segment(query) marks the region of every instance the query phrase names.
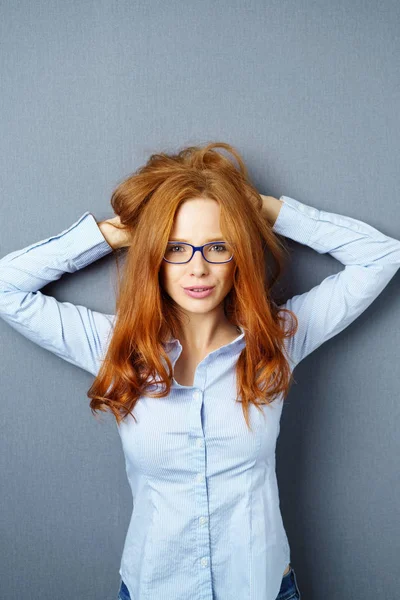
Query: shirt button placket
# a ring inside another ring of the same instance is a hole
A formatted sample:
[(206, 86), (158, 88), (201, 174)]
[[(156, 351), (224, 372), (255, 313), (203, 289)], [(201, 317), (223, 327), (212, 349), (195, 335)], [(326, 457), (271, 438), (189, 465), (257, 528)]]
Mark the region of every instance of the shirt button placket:
[(195, 472), (197, 471), (194, 482), (197, 514), (197, 547), (200, 570), (199, 576), (201, 591), (201, 597), (207, 598), (212, 597), (212, 583), (210, 567), (210, 544), (208, 502), (208, 496), (206, 476), (205, 470), (206, 466), (205, 457), (203, 428), (201, 419), (203, 399), (203, 392), (199, 389), (194, 389), (192, 396), (192, 415), (191, 429), (192, 433), (195, 437), (193, 452)]

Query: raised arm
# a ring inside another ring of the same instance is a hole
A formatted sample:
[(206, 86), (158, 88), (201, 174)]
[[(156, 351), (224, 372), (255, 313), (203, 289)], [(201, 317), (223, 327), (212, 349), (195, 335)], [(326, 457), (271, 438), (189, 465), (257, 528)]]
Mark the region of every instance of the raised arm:
[(267, 219), (272, 223), (275, 232), (314, 249), (320, 254), (329, 253), (346, 267), (338, 273), (328, 276), (319, 284), (307, 292), (290, 298), (282, 307), (292, 310), (299, 320), (299, 328), (294, 337), (287, 341), (289, 354), (294, 367), (323, 343), (339, 333), (354, 321), (373, 301), (384, 289), (400, 267), (400, 241), (386, 235), (362, 221), (346, 216), (317, 209), (287, 196), (283, 196), (279, 199), (263, 196), (264, 205), (263, 210)]
[(38, 290), (51, 282), (60, 279), (64, 273), (73, 273), (113, 251), (92, 214), (86, 211), (76, 222), (60, 233), (8, 254), (0, 260), (0, 317), (22, 335), (67, 361), (95, 375), (98, 371), (109, 333), (112, 328), (114, 315), (103, 314), (80, 305), (75, 305), (69, 302), (59, 302), (53, 297), (45, 295)]

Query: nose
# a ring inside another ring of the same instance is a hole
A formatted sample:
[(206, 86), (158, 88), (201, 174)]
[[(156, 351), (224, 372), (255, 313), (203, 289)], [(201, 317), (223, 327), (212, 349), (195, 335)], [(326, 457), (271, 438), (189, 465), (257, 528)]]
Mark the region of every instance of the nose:
[(208, 263), (204, 258), (200, 250), (196, 250), (188, 264), (189, 264), (191, 270), (197, 273), (206, 271), (209, 268), (207, 267)]
[(200, 249), (195, 249), (192, 258), (190, 262), (196, 261), (201, 263), (203, 262), (207, 264), (207, 262), (204, 258), (202, 253)]

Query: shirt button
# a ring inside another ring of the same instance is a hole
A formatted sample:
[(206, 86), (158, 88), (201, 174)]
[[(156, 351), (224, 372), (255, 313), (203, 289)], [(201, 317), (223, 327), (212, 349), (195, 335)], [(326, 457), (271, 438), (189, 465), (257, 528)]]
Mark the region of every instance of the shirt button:
[(204, 481), (204, 477), (203, 473), (198, 473), (196, 477), (197, 481), (201, 482)]
[(201, 438), (197, 438), (196, 440), (196, 444), (199, 448), (203, 447), (203, 439)]
[(195, 400), (199, 400), (201, 397), (201, 391), (197, 390), (195, 390), (193, 394), (193, 399)]
[(207, 557), (203, 557), (201, 560), (201, 565), (204, 567), (208, 565), (208, 559)]
[(200, 525), (204, 525), (207, 521), (207, 517), (201, 516), (199, 519), (199, 521)]

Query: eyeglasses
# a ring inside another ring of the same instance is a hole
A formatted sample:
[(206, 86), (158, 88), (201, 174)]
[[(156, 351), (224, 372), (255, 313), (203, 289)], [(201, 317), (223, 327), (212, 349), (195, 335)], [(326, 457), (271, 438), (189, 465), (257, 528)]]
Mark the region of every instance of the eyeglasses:
[(213, 242), (205, 244), (202, 246), (193, 246), (192, 244), (181, 242), (168, 242), (163, 259), (167, 262), (177, 264), (183, 264), (190, 261), (196, 251), (200, 251), (205, 260), (210, 263), (217, 263), (219, 264), (231, 261), (233, 257), (233, 252), (230, 246), (225, 242)]

